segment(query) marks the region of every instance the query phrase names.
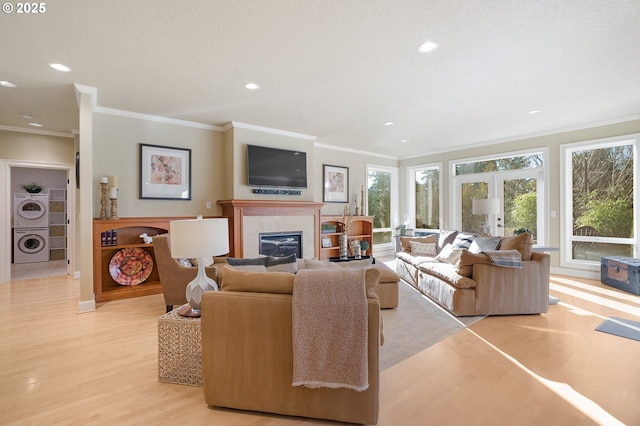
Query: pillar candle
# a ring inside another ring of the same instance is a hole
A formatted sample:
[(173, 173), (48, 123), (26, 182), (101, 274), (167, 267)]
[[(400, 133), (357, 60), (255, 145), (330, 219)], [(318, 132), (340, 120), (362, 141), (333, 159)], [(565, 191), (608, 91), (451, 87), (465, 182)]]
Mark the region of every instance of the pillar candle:
[(105, 177), (101, 177), (100, 182), (101, 183), (108, 183), (108, 179), (105, 175)]
[(111, 187), (114, 188), (118, 188), (118, 177), (117, 175), (113, 175), (112, 177), (111, 175)]
[(110, 198), (112, 199), (116, 199), (117, 197), (117, 188), (111, 188), (110, 193)]

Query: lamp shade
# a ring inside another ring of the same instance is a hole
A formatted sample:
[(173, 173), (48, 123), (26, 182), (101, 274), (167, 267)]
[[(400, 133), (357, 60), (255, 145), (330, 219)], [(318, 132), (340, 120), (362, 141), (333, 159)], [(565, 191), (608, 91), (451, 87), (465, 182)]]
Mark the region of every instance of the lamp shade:
[(474, 215), (491, 214), (496, 214), (500, 213), (500, 208), (499, 199), (473, 199), (472, 204), (472, 212)]
[(207, 219), (197, 218), (199, 219), (171, 221), (170, 226), (171, 256), (174, 258), (198, 258), (222, 255), (229, 252), (229, 241), (228, 218), (217, 218)]

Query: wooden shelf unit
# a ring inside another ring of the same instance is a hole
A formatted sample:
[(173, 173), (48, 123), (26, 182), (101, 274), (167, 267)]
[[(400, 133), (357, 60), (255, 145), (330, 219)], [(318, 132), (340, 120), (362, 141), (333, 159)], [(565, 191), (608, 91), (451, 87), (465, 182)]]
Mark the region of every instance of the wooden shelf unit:
[[(152, 244), (145, 244), (139, 235), (143, 233), (153, 236), (169, 232), (170, 220), (193, 219), (193, 217), (131, 217), (114, 220), (93, 219), (93, 283), (96, 302), (101, 302), (162, 293), (162, 289), (155, 263), (156, 261)], [(119, 285), (111, 276), (108, 269), (109, 262), (115, 253), (124, 248), (134, 248), (137, 247), (142, 248), (150, 254), (154, 262), (154, 267), (148, 279), (142, 284), (131, 286)], [(102, 233), (111, 230), (117, 230), (117, 245), (102, 245), (101, 238)]]
[[(353, 216), (348, 235), (348, 241), (355, 240), (363, 240), (369, 242), (369, 247), (365, 254), (364, 250), (362, 255), (371, 255), (373, 248), (373, 216)], [(322, 233), (322, 225), (319, 237), (321, 242), (325, 238), (329, 238), (331, 242), (331, 247), (321, 247), (320, 252), (320, 259), (325, 260), (331, 257), (335, 257), (339, 256), (339, 248), (338, 243), (340, 235), (342, 216), (331, 216), (323, 215), (321, 218), (321, 224), (336, 225), (336, 232), (326, 233)]]

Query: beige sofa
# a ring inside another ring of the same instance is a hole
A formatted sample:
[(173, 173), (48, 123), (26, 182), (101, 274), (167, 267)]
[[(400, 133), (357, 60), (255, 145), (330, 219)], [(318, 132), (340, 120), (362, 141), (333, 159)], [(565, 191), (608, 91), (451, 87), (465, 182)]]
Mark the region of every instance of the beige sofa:
[[(474, 253), (468, 243), (477, 237), (455, 232), (442, 232), (439, 239), (436, 235), (425, 237), (401, 237), (401, 251), (396, 254), (396, 271), (399, 276), (456, 316), (534, 314), (547, 312), (548, 308), (550, 261), (549, 255), (533, 251), (530, 234), (492, 239), (497, 245), (493, 249), (479, 252), (477, 247)], [(522, 267), (497, 266), (488, 255), (503, 250), (510, 255), (518, 252)]]
[(375, 290), (379, 277), (378, 269), (368, 268), (366, 274), (368, 321), (367, 337), (368, 367), (368, 388), (360, 392), (345, 388), (311, 388), (292, 386), (293, 366), (292, 333), (292, 297), (294, 274), (281, 272), (255, 272), (236, 269), (226, 266), (222, 270), (219, 292), (205, 292), (203, 299), (202, 328), (203, 375), (205, 400), (208, 405), (213, 406), (333, 420), (343, 422), (376, 424), (378, 416), (379, 392), (379, 346), (381, 342), (380, 306)]

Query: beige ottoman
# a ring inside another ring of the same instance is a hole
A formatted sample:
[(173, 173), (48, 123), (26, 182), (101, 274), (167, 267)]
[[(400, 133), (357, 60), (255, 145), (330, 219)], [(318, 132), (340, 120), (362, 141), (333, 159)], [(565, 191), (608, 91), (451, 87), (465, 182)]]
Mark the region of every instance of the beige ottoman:
[(377, 292), (380, 303), (380, 307), (383, 309), (396, 308), (398, 305), (398, 287), (400, 279), (397, 273), (380, 261), (376, 261), (372, 266), (378, 269), (380, 273), (380, 277)]

